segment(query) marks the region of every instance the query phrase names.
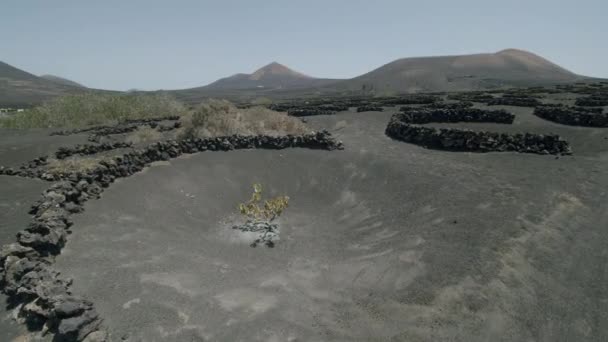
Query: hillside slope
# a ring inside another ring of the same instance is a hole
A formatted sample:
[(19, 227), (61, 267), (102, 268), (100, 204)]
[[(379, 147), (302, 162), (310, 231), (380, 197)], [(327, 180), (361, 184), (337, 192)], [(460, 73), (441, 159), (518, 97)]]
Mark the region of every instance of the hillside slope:
[(53, 75), (47, 74), (46, 75), (42, 75), (39, 77), (59, 84), (64, 85), (83, 88), (87, 88), (85, 86), (81, 84), (71, 80), (61, 77)]
[(535, 54), (526, 51), (514, 49), (508, 49), (493, 53), (486, 53), (469, 55), (405, 58), (394, 61), (363, 75), (332, 85), (331, 89), (370, 92), (374, 93), (383, 92), (424, 92), (447, 91), (476, 90), (490, 89), (507, 86), (524, 86), (571, 82), (585, 79), (585, 77), (575, 74)]
[(63, 84), (42, 78), (19, 69), (0, 61), (0, 106), (28, 106), (33, 105), (60, 95), (82, 91), (77, 87)]

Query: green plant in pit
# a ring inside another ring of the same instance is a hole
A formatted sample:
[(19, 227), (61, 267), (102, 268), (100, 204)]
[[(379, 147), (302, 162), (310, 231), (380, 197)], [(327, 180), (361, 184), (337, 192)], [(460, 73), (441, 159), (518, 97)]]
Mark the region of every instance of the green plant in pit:
[(257, 183), (253, 185), (254, 191), (250, 200), (247, 202), (239, 204), (239, 211), (244, 215), (251, 220), (259, 221), (263, 220), (268, 221), (272, 221), (282, 214), (282, 213), (288, 206), (289, 200), (289, 196), (280, 196), (263, 201), (263, 205), (261, 205), (262, 201), (262, 185)]

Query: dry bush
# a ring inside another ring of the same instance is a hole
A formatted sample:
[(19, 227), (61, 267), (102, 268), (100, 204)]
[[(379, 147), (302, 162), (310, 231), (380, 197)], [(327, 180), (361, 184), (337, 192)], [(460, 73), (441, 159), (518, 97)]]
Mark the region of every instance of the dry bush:
[(100, 162), (104, 161), (107, 163), (113, 163), (113, 159), (109, 157), (105, 156), (99, 156), (95, 157), (79, 157), (67, 159), (57, 160), (59, 159), (49, 159), (47, 167), (47, 172), (54, 174), (65, 174), (63, 175), (74, 173), (85, 173), (91, 171), (100, 166)]
[(125, 139), (126, 142), (134, 144), (145, 143), (149, 142), (158, 141), (162, 139), (162, 134), (157, 130), (149, 126), (140, 126), (134, 131), (128, 135)]
[(206, 137), (223, 136), (236, 134), (245, 135), (270, 135), (275, 136), (291, 134), (296, 135), (309, 133), (310, 129), (299, 119), (289, 116), (285, 113), (276, 112), (263, 107), (255, 107), (243, 109), (236, 108), (233, 104), (224, 100), (208, 100), (200, 105), (190, 113), (182, 118), (182, 128), (180, 133), (180, 137)]

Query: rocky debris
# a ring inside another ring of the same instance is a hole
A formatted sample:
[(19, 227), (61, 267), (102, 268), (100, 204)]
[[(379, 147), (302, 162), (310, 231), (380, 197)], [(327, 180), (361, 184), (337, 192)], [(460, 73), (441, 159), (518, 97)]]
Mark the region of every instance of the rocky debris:
[(167, 126), (165, 125), (159, 125), (156, 129), (160, 132), (165, 132), (180, 128), (182, 126), (181, 122), (177, 121), (172, 125)]
[(351, 107), (362, 108), (361, 111), (367, 111), (362, 109), (368, 107), (370, 112), (372, 108), (375, 110), (386, 106), (405, 105), (430, 105), (435, 103), (442, 102), (440, 96), (424, 94), (426, 95), (410, 95), (386, 97), (376, 97), (372, 98), (355, 96), (346, 98), (345, 97), (295, 101), (271, 104), (268, 108), (276, 111), (287, 112), (291, 115), (296, 116), (321, 115), (328, 115), (335, 114), (335, 112), (348, 111)]
[(412, 95), (381, 97), (369, 97), (357, 96), (334, 98), (309, 99), (303, 100), (278, 103), (271, 104), (268, 108), (281, 112), (287, 112), (291, 110), (306, 109), (335, 111), (336, 112), (346, 111), (353, 107), (362, 107), (366, 106), (375, 107), (379, 107), (412, 104), (429, 104), (441, 101), (441, 98), (435, 95), (426, 94), (424, 95)]
[(603, 108), (585, 108), (560, 105), (547, 105), (543, 106), (535, 107), (534, 115), (550, 121), (556, 122), (561, 124), (577, 126), (596, 127), (608, 127), (608, 113), (603, 113)]
[(0, 175), (5, 175), (12, 176), (17, 174), (19, 172), (13, 169), (14, 168), (8, 167), (0, 166)]
[[(79, 129), (68, 130), (58, 131), (53, 132), (49, 135), (70, 135), (82, 133), (95, 132), (101, 131), (102, 132), (109, 129), (120, 127), (120, 126), (97, 125), (99, 126), (95, 126)], [(173, 115), (174, 116), (169, 116), (156, 118), (138, 119), (129, 119), (124, 121), (121, 125), (128, 124), (135, 124), (135, 128), (137, 125), (150, 124), (156, 124), (162, 121), (172, 121), (179, 120), (181, 117)], [(103, 133), (99, 135), (104, 135)]]
[(60, 147), (55, 153), (55, 157), (58, 159), (65, 159), (74, 155), (91, 155), (106, 151), (122, 148), (128, 148), (132, 146), (132, 143), (118, 142), (113, 143), (105, 143), (93, 145), (90, 144), (78, 145), (72, 148), (66, 147)]
[[(141, 123), (136, 125), (120, 126), (110, 127), (98, 130), (93, 134), (88, 137), (88, 141), (99, 143), (102, 137), (110, 135), (124, 134), (129, 133), (135, 131), (140, 127), (142, 127)], [(155, 129), (160, 132), (165, 132), (173, 130), (181, 127), (181, 122), (177, 121), (170, 125), (162, 125), (154, 121), (142, 123), (143, 125), (146, 125), (153, 129)]]
[(36, 165), (31, 162), (28, 162), (17, 169), (8, 167), (0, 167), (0, 175), (17, 176), (31, 178), (42, 178), (43, 173), (42, 168), (47, 164), (46, 162), (41, 164)]
[(55, 304), (54, 309), (50, 318), (50, 325), (55, 332), (55, 338), (60, 341), (83, 341), (89, 335), (98, 331), (102, 323), (102, 321), (94, 308), (91, 302), (81, 299), (73, 297), (67, 297), (70, 299)]
[(559, 104), (554, 104), (552, 105), (544, 105), (541, 107), (548, 107), (546, 108), (554, 107), (563, 108), (566, 110), (574, 112), (587, 113), (596, 114), (600, 114), (604, 113), (604, 108), (600, 107), (588, 107), (574, 106), (570, 106)]
[(466, 101), (471, 102), (486, 103), (496, 98), (489, 93), (479, 92), (466, 92), (464, 93), (449, 94), (447, 98), (453, 100)]
[(334, 112), (348, 111), (350, 106), (342, 104), (338, 103), (334, 103), (332, 104), (322, 104), (318, 106), (318, 109), (323, 110), (336, 111)]
[[(426, 108), (441, 109), (447, 109), (458, 110), (473, 107), (475, 103), (468, 101), (459, 101), (461, 102), (448, 103), (442, 102), (438, 102), (427, 105)], [(407, 107), (401, 107), (404, 108), (409, 108)], [(400, 111), (404, 111), (406, 110), (402, 110)]]
[[(81, 341), (90, 333), (96, 331), (101, 324), (101, 320), (90, 302), (72, 295), (70, 291), (71, 279), (66, 279), (50, 266), (53, 260), (49, 250), (53, 255), (63, 246), (63, 242), (45, 240), (45, 243), (34, 244), (29, 246), (20, 241), (4, 246), (0, 252), (0, 288), (2, 292), (9, 296), (11, 303), (17, 303), (18, 317), (31, 328), (35, 327), (43, 330), (47, 330), (56, 335), (54, 341)], [(57, 229), (64, 230), (64, 228), (55, 227), (57, 214), (45, 216), (49, 209), (45, 209), (42, 213), (38, 212), (35, 219), (35, 225), (42, 223), (49, 230)], [(54, 196), (52, 202), (57, 205), (61, 205), (71, 197), (67, 193), (61, 196)], [(55, 248), (50, 247), (55, 242)]]
[(547, 97), (539, 93), (546, 93), (550, 92), (549, 89), (539, 88), (527, 88), (523, 89), (513, 89), (503, 93), (502, 98), (526, 98), (541, 99)]
[(290, 110), (298, 108), (299, 106), (301, 106), (296, 103), (293, 103), (290, 102), (286, 103), (275, 103), (271, 104), (267, 107), (268, 109), (280, 112), (286, 112)]
[(327, 109), (317, 108), (299, 108), (295, 109), (291, 109), (287, 111), (288, 115), (298, 117), (304, 116), (325, 115), (332, 115), (336, 113), (337, 111)]
[[(296, 147), (331, 150), (343, 149), (342, 143), (334, 139), (328, 131), (323, 131), (304, 135), (268, 136), (244, 136), (238, 135), (200, 139), (170, 140), (155, 143), (142, 150), (137, 150), (115, 158), (113, 162), (99, 161), (102, 171), (106, 169), (113, 170), (110, 174), (105, 174), (99, 179), (98, 186), (107, 186), (117, 177), (125, 177), (144, 168), (141, 163), (125, 165), (125, 158), (135, 158), (135, 160), (147, 160), (147, 163), (174, 158), (184, 153), (195, 153), (205, 151), (227, 151), (237, 149), (257, 148), (270, 149), (282, 149)], [(78, 173), (63, 175), (49, 173), (42, 169), (27, 169), (15, 170), (11, 168), (0, 168), (0, 174), (33, 178), (38, 178), (49, 181), (57, 181), (63, 179), (68, 179), (75, 182), (81, 180), (83, 175)], [(94, 179), (94, 175), (87, 173), (88, 179)], [(133, 168), (138, 169), (133, 172)]]
[(360, 107), (381, 108), (384, 106), (389, 106), (413, 104), (430, 104), (438, 102), (441, 100), (439, 96), (424, 94), (426, 95), (410, 95), (386, 97), (374, 97), (374, 98), (358, 96), (348, 97), (317, 99), (313, 99), (270, 104), (268, 108), (276, 111), (292, 113), (295, 116), (320, 115), (330, 115), (336, 112), (347, 111), (352, 107), (358, 108)]
[(123, 122), (127, 123), (144, 124), (157, 123), (163, 121), (175, 121), (180, 119), (180, 116), (175, 115), (172, 115), (168, 116), (155, 118), (141, 119), (128, 119)]
[(95, 131), (109, 127), (113, 127), (112, 126), (108, 126), (98, 125), (99, 126), (95, 126), (79, 129), (67, 130), (55, 131), (50, 133), (51, 136), (64, 136), (83, 133), (91, 132)]
[(91, 142), (99, 142), (103, 136), (129, 133), (135, 131), (141, 126), (147, 125), (152, 128), (159, 128), (159, 131), (166, 131), (181, 127), (181, 124), (177, 122), (169, 126), (163, 125), (162, 127), (159, 122), (168, 121), (176, 121), (181, 118), (178, 116), (166, 116), (166, 117), (143, 119), (128, 119), (117, 125), (112, 126), (108, 125), (102, 125), (79, 129), (59, 131), (52, 132), (50, 135), (63, 135), (61, 136), (83, 133), (91, 133), (87, 139)]
[(504, 110), (486, 110), (468, 107), (452, 109), (448, 108), (423, 108), (401, 107), (402, 112), (399, 117), (404, 123), (421, 124), (436, 122), (487, 122), (509, 124), (513, 123), (514, 119), (514, 115)]
[[(100, 141), (102, 137), (110, 135), (130, 133), (138, 129), (141, 125), (129, 125), (125, 126), (115, 126), (105, 127), (97, 130), (86, 139), (91, 142), (96, 142), (96, 143)], [(157, 124), (150, 124), (155, 126)]]
[(431, 104), (440, 101), (440, 98), (435, 96), (429, 95), (409, 95), (407, 96), (403, 96), (391, 98), (383, 98), (377, 99), (375, 100), (385, 106), (398, 105), (402, 105), (425, 104)]
[(249, 232), (258, 233), (258, 237), (251, 243), (251, 247), (256, 247), (260, 244), (263, 244), (272, 249), (275, 245), (275, 241), (279, 240), (279, 232), (278, 225), (276, 224), (265, 221), (253, 221), (249, 220), (243, 224), (234, 226), (231, 228), (239, 230), (243, 232)]
[(0, 250), (0, 268), (2, 268), (6, 259), (10, 256), (14, 256), (20, 258), (25, 258), (29, 259), (37, 257), (40, 254), (35, 250), (33, 248), (24, 246), (18, 243), (14, 243), (3, 246)]
[(70, 214), (82, 211), (82, 206), (88, 199), (97, 197), (101, 189), (91, 177), (83, 175), (81, 181), (73, 182), (68, 180), (57, 182), (43, 192), (41, 198), (31, 207), (30, 212), (33, 217), (28, 227), (17, 234), (17, 242), (4, 246), (0, 251), (0, 290), (9, 296), (12, 303), (19, 303), (17, 309), (20, 317), (28, 326), (50, 331), (54, 334), (57, 341), (81, 341), (90, 333), (96, 331), (101, 324), (101, 320), (90, 302), (72, 295), (69, 289), (72, 280), (62, 278), (60, 274), (51, 267), (54, 256), (59, 254), (65, 243), (71, 224)]
[(593, 95), (604, 92), (605, 94), (608, 89), (608, 83), (603, 81), (599, 82), (591, 83), (586, 83), (582, 82), (572, 84), (558, 85), (555, 86), (556, 90), (563, 93), (566, 92), (578, 94), (582, 94)]
[(381, 112), (385, 109), (382, 107), (376, 106), (372, 106), (366, 105), (368, 106), (363, 106), (357, 107), (357, 112), (365, 112), (372, 111)]
[(600, 107), (604, 106), (608, 106), (608, 93), (596, 93), (598, 94), (593, 94), (589, 96), (577, 98), (575, 102), (575, 105), (579, 106)]
[[(505, 90), (501, 89), (482, 91), (472, 91), (448, 94), (447, 99), (460, 101), (462, 105), (442, 102), (441, 94), (406, 95), (387, 97), (371, 97), (358, 96), (334, 98), (330, 97), (318, 99), (306, 99), (270, 104), (268, 108), (282, 112), (292, 112), (295, 116), (318, 115), (324, 114), (329, 116), (332, 112), (344, 111), (352, 107), (384, 107), (400, 105), (423, 105), (428, 108), (436, 108), (453, 109), (465, 107), (471, 107), (473, 102), (484, 103), (491, 105), (502, 105), (534, 107), (542, 104), (540, 100), (547, 94), (564, 92), (562, 90), (553, 88), (537, 87)], [(608, 84), (595, 84), (575, 85), (569, 86), (569, 91), (589, 94), (596, 100), (608, 95)]]
[[(310, 111), (311, 113), (318, 112), (333, 112), (348, 111), (350, 106), (339, 101), (334, 102), (336, 103), (314, 102), (315, 103), (304, 102), (306, 103), (298, 102), (293, 102), (273, 104), (269, 105), (268, 108), (275, 111), (284, 112), (294, 112), (303, 111), (301, 112)], [(313, 115), (323, 115), (321, 114), (310, 114)]]
[(487, 152), (498, 151), (496, 152), (511, 151), (525, 153), (548, 154), (572, 154), (569, 144), (557, 135), (526, 134), (511, 134), (455, 129), (441, 129), (412, 125), (406, 117), (406, 113), (397, 113), (390, 120), (385, 132), (389, 137), (429, 148), (456, 151)]
[(531, 97), (521, 95), (517, 96), (505, 94), (503, 97), (492, 99), (486, 102), (488, 106), (501, 105), (513, 106), (528, 107), (534, 107), (542, 104), (538, 99)]
[(31, 178), (38, 178), (47, 180), (51, 181), (54, 180), (58, 180), (53, 176), (49, 175), (45, 175), (45, 172), (40, 168), (36, 169), (34, 168), (30, 169), (27, 165), (22, 166), (18, 169), (13, 168), (9, 167), (4, 167), (0, 166), (0, 175), (15, 176)]
[(48, 157), (44, 156), (37, 158), (21, 166), (21, 169), (33, 169), (42, 166), (47, 165), (48, 161)]

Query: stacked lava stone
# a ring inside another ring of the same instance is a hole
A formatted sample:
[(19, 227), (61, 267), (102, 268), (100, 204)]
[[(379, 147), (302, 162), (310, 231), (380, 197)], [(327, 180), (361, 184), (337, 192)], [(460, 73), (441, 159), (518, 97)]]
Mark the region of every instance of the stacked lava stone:
[[(416, 125), (415, 122), (428, 122), (429, 116), (425, 116), (417, 120), (418, 115), (409, 113), (398, 113), (393, 116), (388, 124), (385, 132), (389, 137), (429, 148), (456, 151), (486, 152), (499, 151), (512, 151), (526, 153), (549, 154), (570, 154), (571, 152), (569, 144), (556, 135), (529, 134), (510, 134), (468, 130), (427, 127)], [(448, 115), (448, 120), (453, 120)], [(447, 117), (439, 117), (445, 119)]]
[(576, 126), (599, 127), (608, 127), (608, 113), (603, 113), (603, 108), (585, 108), (560, 105), (537, 106), (534, 112), (535, 115), (544, 119), (562, 124)]

